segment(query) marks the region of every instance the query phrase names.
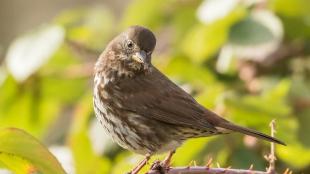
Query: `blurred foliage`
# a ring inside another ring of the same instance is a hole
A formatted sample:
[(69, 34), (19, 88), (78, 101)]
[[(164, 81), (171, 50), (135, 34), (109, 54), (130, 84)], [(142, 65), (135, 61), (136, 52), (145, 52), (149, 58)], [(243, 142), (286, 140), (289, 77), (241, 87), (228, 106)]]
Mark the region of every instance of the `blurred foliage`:
[(17, 174), (34, 173), (38, 173), (53, 174), (57, 173), (61, 174), (65, 174), (64, 170), (52, 154), (41, 144), (33, 137), (21, 130), (13, 128), (9, 128), (5, 129), (2, 129), (0, 133), (0, 162), (6, 166)]
[[(0, 67), (0, 127), (15, 127), (25, 130), (40, 140), (48, 147), (55, 145), (69, 149), (70, 159), (61, 154), (54, 153), (68, 173), (84, 174), (91, 173), (123, 173), (130, 170), (142, 157), (121, 149), (108, 138), (95, 120), (92, 103), (92, 69), (97, 57), (110, 39), (130, 25), (142, 25), (150, 28), (155, 32), (158, 42), (153, 58), (153, 64), (190, 93), (203, 105), (217, 112), (228, 119), (238, 124), (256, 129), (265, 133), (269, 132), (269, 122), (273, 119), (277, 120), (277, 137), (286, 142), (288, 146), (277, 146), (278, 164), (279, 172), (289, 167), (298, 173), (310, 173), (310, 141), (309, 137), (310, 105), (310, 2), (306, 0), (261, 0), (257, 1), (219, 0), (168, 1), (158, 0), (133, 0), (125, 9), (121, 17), (117, 17), (107, 6), (98, 6), (91, 8), (70, 9), (60, 14), (47, 24), (21, 36), (13, 42), (8, 51), (5, 62)], [(173, 165), (188, 165), (193, 159), (202, 166), (211, 157), (223, 166), (231, 166), (235, 168), (247, 168), (253, 163), (255, 169), (264, 170), (267, 165), (262, 156), (268, 152), (268, 143), (234, 134), (190, 140), (178, 149), (173, 161)], [(0, 130), (0, 157), (1, 167), (6, 167), (17, 173), (24, 173), (32, 167), (46, 174), (39, 166), (46, 162), (53, 163), (46, 151), (38, 163), (36, 154), (42, 147), (36, 143), (31, 148), (26, 143), (33, 143), (25, 133), (16, 133), (10, 136), (11, 130)], [(162, 159), (165, 155), (159, 155), (151, 159)], [(12, 147), (9, 152), (2, 153), (8, 146)], [(10, 142), (16, 145), (4, 145)]]

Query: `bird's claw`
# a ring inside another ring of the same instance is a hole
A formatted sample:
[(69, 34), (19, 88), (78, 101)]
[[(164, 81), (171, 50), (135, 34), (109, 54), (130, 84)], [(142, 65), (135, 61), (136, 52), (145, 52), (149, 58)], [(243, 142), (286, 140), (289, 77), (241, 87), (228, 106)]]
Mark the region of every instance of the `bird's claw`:
[(152, 164), (151, 169), (152, 170), (159, 172), (161, 174), (165, 174), (166, 172), (169, 168), (169, 166), (167, 166), (162, 162), (158, 160), (157, 160)]

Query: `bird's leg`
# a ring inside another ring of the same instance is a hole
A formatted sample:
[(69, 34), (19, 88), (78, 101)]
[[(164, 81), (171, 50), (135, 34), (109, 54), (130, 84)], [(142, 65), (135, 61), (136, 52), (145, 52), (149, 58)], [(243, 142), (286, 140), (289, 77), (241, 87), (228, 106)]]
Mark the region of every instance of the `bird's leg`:
[(138, 174), (139, 171), (146, 165), (149, 160), (151, 156), (150, 154), (146, 154), (144, 159), (140, 162), (139, 163), (130, 173), (131, 174)]
[(168, 168), (170, 165), (172, 157), (174, 154), (176, 150), (171, 150), (173, 151), (170, 151), (168, 155), (164, 160), (164, 161), (161, 162), (161, 166), (165, 168)]

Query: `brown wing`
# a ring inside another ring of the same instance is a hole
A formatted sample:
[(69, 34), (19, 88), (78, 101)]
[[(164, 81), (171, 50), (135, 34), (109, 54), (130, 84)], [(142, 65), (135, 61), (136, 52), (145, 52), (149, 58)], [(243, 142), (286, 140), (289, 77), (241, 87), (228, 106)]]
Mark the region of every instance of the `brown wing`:
[(155, 119), (159, 121), (182, 126), (195, 127), (204, 130), (208, 130), (216, 132), (221, 130), (216, 129), (220, 128), (241, 133), (285, 145), (283, 142), (270, 136), (251, 129), (245, 128), (234, 124), (224, 119), (211, 111), (207, 110), (199, 104), (187, 93), (182, 89), (176, 85), (154, 67), (153, 72), (146, 75), (139, 75), (132, 79), (122, 80), (117, 86), (119, 93), (114, 96), (121, 102), (122, 108), (138, 114), (145, 117), (149, 117), (151, 119)]
[(123, 109), (129, 110), (145, 117), (149, 117), (149, 118), (172, 124), (194, 127), (204, 129), (216, 130), (213, 125), (208, 122), (205, 115), (206, 113), (204, 108), (200, 105), (187, 93), (182, 89), (176, 85), (165, 76), (161, 73), (155, 68), (150, 74), (137, 76), (135, 78), (121, 81), (117, 86), (118, 90), (121, 91), (121, 95), (116, 95), (123, 99), (121, 99)]

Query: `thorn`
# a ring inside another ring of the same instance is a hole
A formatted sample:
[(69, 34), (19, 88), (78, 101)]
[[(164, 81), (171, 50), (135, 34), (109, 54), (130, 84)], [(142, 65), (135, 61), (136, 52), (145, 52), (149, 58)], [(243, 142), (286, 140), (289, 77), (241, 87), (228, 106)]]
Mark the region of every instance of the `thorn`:
[(254, 165), (252, 163), (249, 168), (249, 170), (253, 170)]
[(223, 173), (227, 173), (225, 172), (231, 168), (231, 167), (232, 166), (227, 166), (229, 167), (225, 168)]
[(276, 119), (272, 119), (270, 123), (269, 124), (270, 127), (274, 126)]
[(190, 161), (191, 162), (187, 165), (190, 166), (188, 167), (193, 166), (194, 160)]
[(191, 169), (189, 168), (193, 165), (194, 161), (193, 160), (191, 161), (190, 162), (186, 168), (189, 169)]
[(208, 168), (210, 168), (210, 167), (212, 164), (213, 158), (209, 158), (209, 159), (206, 164), (205, 166)]
[(219, 163), (217, 162), (216, 164), (218, 168), (221, 168)]
[(193, 162), (193, 166), (197, 167), (195, 166), (197, 166), (195, 159)]

